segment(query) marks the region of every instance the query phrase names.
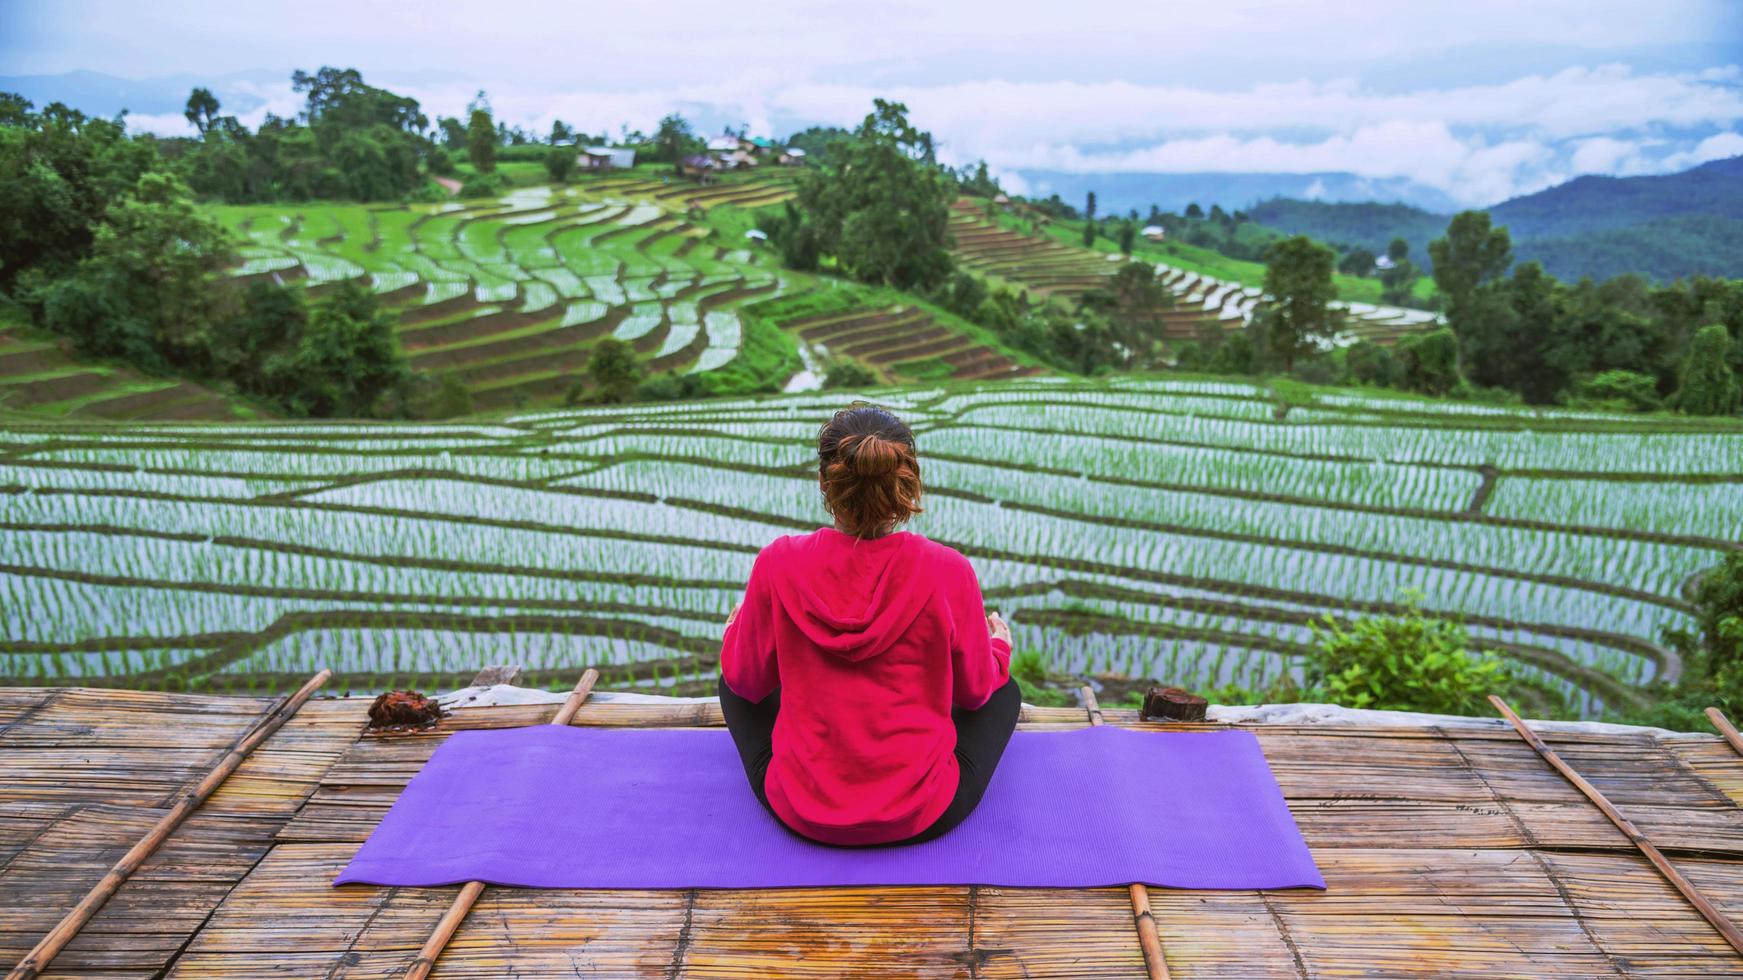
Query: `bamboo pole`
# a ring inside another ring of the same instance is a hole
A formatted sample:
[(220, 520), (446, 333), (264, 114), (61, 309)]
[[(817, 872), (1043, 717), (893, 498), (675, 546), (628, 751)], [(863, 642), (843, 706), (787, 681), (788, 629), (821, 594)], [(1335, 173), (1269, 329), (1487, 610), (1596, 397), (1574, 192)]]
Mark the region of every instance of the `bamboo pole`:
[[(1147, 886), (1141, 883), (1132, 883), (1128, 887), (1130, 901), (1133, 909), (1134, 922), (1142, 950), (1149, 980), (1170, 980), (1170, 976), (1156, 923), (1150, 907)], [(1091, 726), (1101, 726), (1105, 720), (1094, 692), (1088, 685), (1081, 687), (1081, 692)]]
[(1489, 700), (1528, 744), (1548, 763), (1593, 803), (1642, 853), (1665, 878), (1682, 894), (1737, 952), (1743, 955), (1743, 931), (1723, 915), (1662, 853), (1634, 824), (1620, 813), (1601, 792), (1567, 764), (1498, 697), (1490, 694)]
[(203, 804), (242, 763), (252, 751), (273, 734), (331, 677), (331, 672), (323, 669), (263, 717), (194, 787), (178, 800), (136, 844), (124, 854), (86, 895), (7, 975), (6, 980), (35, 980), (124, 883), (164, 842), (183, 821)]
[(1743, 736), (1718, 707), (1708, 707), (1704, 712), (1715, 727), (1729, 744), (1739, 755), (1743, 755)]
[[(470, 881), (463, 885), (449, 908), (438, 921), (432, 933), (404, 974), (405, 980), (426, 980), (444, 949), (484, 890), (485, 884), (479, 881)], [(597, 669), (588, 668), (583, 674), (576, 686), (550, 723), (559, 726), (568, 726), (591, 692), (599, 676)]]

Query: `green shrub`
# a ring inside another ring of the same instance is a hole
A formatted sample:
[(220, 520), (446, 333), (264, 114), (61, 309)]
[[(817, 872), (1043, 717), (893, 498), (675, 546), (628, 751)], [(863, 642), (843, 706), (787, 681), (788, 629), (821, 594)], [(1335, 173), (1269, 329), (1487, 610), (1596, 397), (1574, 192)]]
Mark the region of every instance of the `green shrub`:
[(877, 378), (872, 371), (859, 363), (849, 360), (839, 360), (828, 365), (822, 387), (826, 389), (862, 387), (877, 384)]
[(599, 341), (591, 352), (586, 367), (587, 378), (592, 382), (594, 394), (590, 400), (595, 403), (620, 403), (628, 400), (642, 382), (643, 370), (631, 345), (623, 341), (608, 337)]
[(633, 392), (636, 401), (664, 401), (693, 399), (708, 395), (702, 375), (667, 372), (641, 382)]
[(1728, 362), (1732, 349), (1732, 342), (1725, 327), (1719, 324), (1712, 324), (1699, 329), (1690, 345), (1679, 378), (1679, 387), (1672, 399), (1675, 407), (1685, 413), (1693, 415), (1718, 416), (1736, 415), (1743, 400), (1743, 389)]
[(463, 198), (495, 197), (503, 194), (503, 181), (496, 173), (475, 173), (466, 176), (458, 195)]
[(1457, 388), (1461, 379), (1458, 370), (1459, 348), (1458, 339), (1451, 329), (1443, 328), (1426, 333), (1414, 334), (1401, 340), (1396, 348), (1402, 384), (1408, 390), (1431, 395), (1445, 395)]
[(1351, 383), (1381, 387), (1394, 387), (1399, 384), (1402, 372), (1397, 360), (1391, 350), (1368, 340), (1361, 340), (1348, 348), (1344, 355), (1347, 378)]
[(1465, 715), (1490, 713), (1484, 696), (1506, 689), (1511, 679), (1504, 663), (1492, 654), (1472, 652), (1467, 632), (1457, 624), (1428, 617), (1413, 604), (1401, 616), (1365, 617), (1346, 625), (1328, 617), (1312, 627), (1318, 644), (1306, 663), (1307, 688), (1303, 696), (1349, 707)]
[(1575, 382), (1571, 402), (1574, 407), (1607, 410), (1646, 412), (1662, 408), (1662, 400), (1657, 391), (1657, 379), (1650, 375), (1623, 370), (1610, 370)]
[(567, 183), (577, 164), (577, 151), (571, 147), (552, 147), (543, 153), (542, 162), (549, 177), (555, 183)]
[(1068, 706), (1075, 703), (1070, 693), (1048, 686), (1045, 658), (1039, 651), (1025, 649), (1013, 651), (1010, 664), (1010, 674), (1017, 681), (1024, 702), (1041, 706)]

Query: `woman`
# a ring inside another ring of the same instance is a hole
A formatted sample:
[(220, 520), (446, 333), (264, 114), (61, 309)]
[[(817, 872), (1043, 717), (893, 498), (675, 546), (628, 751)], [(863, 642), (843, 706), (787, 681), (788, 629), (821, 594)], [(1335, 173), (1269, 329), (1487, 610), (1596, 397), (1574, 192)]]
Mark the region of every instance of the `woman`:
[(744, 600), (729, 616), (722, 647), (719, 691), (723, 712), (758, 800), (785, 826), (814, 841), (845, 846), (914, 843), (935, 838), (962, 822), (980, 800), (1016, 724), (1021, 695), (1009, 672), (1010, 632), (999, 616), (986, 616), (977, 579), (966, 558), (950, 548), (895, 528), (920, 510), (921, 487), (912, 431), (896, 417), (877, 407), (858, 406), (836, 413), (819, 437), (820, 488), (835, 527), (779, 538), (761, 551), (754, 563)]

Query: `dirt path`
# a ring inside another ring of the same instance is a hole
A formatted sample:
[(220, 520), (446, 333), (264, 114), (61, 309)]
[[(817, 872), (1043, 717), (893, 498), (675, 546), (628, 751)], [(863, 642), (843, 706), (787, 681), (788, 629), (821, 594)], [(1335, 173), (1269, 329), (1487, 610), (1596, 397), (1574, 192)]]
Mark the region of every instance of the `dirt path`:
[(448, 191), (451, 195), (458, 194), (461, 188), (461, 182), (453, 178), (439, 177), (433, 177), (432, 179)]

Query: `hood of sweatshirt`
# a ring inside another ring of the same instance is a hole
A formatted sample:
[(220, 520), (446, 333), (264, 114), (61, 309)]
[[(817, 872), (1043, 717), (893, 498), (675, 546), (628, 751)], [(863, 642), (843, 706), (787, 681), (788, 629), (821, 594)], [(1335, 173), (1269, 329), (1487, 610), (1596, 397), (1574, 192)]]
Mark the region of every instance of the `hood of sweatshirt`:
[(934, 589), (927, 567), (931, 552), (928, 540), (908, 531), (864, 541), (829, 527), (812, 533), (784, 538), (785, 559), (775, 566), (774, 594), (790, 619), (817, 647), (851, 662), (869, 659), (886, 651), (916, 620)]

